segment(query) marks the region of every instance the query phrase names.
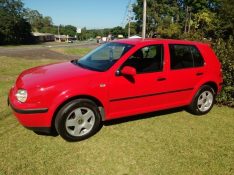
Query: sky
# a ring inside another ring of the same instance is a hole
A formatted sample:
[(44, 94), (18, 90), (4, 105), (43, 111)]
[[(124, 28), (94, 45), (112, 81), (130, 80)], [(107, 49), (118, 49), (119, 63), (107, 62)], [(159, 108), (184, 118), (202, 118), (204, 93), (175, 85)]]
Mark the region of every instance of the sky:
[(113, 28), (111, 27), (121, 26), (125, 18), (124, 17), (126, 14), (126, 9), (130, 1), (134, 4), (135, 0), (21, 0), (24, 2), (25, 8), (28, 8), (39, 11), (43, 16), (48, 16), (52, 17), (54, 25), (73, 25), (80, 28), (86, 27), (86, 28), (90, 29)]

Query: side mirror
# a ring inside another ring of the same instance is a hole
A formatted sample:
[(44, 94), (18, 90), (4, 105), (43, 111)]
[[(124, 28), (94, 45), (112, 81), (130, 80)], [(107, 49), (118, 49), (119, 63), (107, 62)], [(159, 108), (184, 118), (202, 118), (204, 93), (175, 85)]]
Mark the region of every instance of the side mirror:
[(130, 66), (126, 66), (124, 67), (123, 67), (121, 71), (120, 71), (122, 75), (135, 76), (136, 74), (136, 69)]

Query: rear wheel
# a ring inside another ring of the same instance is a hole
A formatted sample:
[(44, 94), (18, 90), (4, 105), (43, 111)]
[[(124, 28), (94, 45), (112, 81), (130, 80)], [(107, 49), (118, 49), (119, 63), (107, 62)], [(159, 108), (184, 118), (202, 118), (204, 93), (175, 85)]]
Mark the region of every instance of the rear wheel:
[(196, 115), (202, 115), (207, 113), (212, 109), (214, 102), (215, 97), (215, 93), (212, 87), (208, 86), (209, 85), (203, 85), (195, 96), (192, 102), (188, 108), (190, 112)]
[(94, 102), (90, 100), (86, 99), (78, 99), (70, 102), (63, 107), (61, 109), (58, 113), (55, 120), (55, 126), (57, 131), (60, 135), (62, 137), (66, 140), (69, 141), (78, 141), (86, 139), (95, 134), (98, 130), (101, 125), (101, 119), (100, 114), (98, 108)]

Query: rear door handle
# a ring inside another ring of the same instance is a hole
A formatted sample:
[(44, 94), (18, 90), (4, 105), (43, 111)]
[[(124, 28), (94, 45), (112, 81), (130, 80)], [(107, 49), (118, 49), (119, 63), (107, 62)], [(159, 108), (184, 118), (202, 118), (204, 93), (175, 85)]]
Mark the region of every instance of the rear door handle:
[(161, 77), (163, 78), (157, 78), (157, 81), (165, 81), (167, 79), (165, 78)]
[(204, 74), (203, 72), (200, 72), (196, 73), (196, 76), (200, 76)]

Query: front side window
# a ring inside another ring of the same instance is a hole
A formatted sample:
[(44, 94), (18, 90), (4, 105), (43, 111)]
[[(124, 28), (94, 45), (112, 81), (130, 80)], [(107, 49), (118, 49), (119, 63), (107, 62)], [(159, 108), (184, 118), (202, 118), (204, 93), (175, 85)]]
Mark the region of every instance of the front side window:
[(152, 46), (147, 46), (142, 48), (138, 50), (125, 62), (123, 66), (130, 66), (135, 68), (138, 74), (139, 73), (145, 73), (162, 71), (163, 67), (163, 45), (150, 45)]
[(91, 52), (77, 61), (75, 61), (75, 64), (77, 64), (82, 67), (93, 70), (100, 71), (105, 71), (107, 70), (128, 51), (133, 47), (133, 45), (118, 43), (112, 42), (114, 43), (109, 43), (102, 45)]
[(204, 65), (204, 61), (201, 55), (196, 47), (191, 45), (184, 45), (174, 44), (170, 44), (169, 47), (170, 51), (171, 65), (171, 69), (179, 69), (197, 67), (202, 66)]

